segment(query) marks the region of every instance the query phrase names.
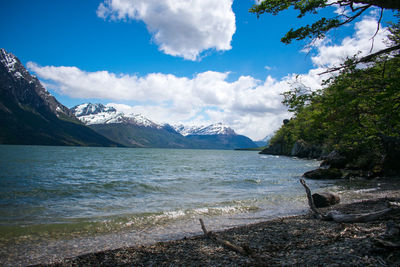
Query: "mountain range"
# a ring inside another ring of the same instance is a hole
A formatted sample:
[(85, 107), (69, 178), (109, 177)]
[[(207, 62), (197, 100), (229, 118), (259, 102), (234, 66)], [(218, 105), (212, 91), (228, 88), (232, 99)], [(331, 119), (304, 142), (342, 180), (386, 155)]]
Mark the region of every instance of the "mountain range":
[(0, 144), (54, 145), (105, 146), (146, 147), (171, 148), (232, 149), (254, 147), (258, 146), (246, 136), (236, 134), (234, 130), (221, 123), (204, 126), (193, 126), (158, 124), (139, 114), (127, 114), (117, 111), (114, 107), (88, 103), (82, 104), (69, 109), (60, 103), (46, 90), (35, 76), (30, 74), (17, 58), (12, 54), (0, 48)]
[(101, 104), (86, 103), (71, 108), (72, 113), (82, 122), (97, 132), (116, 142), (129, 147), (149, 147), (172, 148), (192, 148), (215, 149), (230, 149), (239, 148), (254, 147), (257, 145), (248, 138), (244, 136), (236, 134), (233, 129), (221, 123), (204, 126), (193, 126), (158, 124), (139, 114), (127, 114), (117, 111), (115, 108)]

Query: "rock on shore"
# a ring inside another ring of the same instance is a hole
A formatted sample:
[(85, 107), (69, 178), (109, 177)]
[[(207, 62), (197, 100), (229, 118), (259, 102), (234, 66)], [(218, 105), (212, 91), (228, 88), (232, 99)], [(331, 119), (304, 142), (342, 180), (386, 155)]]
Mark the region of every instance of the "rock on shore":
[(342, 174), (340, 170), (336, 169), (324, 169), (320, 168), (318, 169), (309, 171), (305, 173), (304, 174), (303, 176), (310, 179), (337, 179), (342, 178)]

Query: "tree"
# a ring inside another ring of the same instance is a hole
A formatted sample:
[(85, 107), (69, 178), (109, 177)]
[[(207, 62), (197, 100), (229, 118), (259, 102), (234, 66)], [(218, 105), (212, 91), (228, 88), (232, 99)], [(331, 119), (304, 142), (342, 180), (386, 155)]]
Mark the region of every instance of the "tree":
[[(323, 17), (310, 25), (303, 26), (297, 29), (290, 29), (281, 39), (282, 43), (289, 44), (294, 40), (302, 40), (307, 39), (316, 40), (324, 37), (331, 29), (338, 28), (353, 21), (372, 8), (380, 8), (380, 16), (377, 26), (377, 32), (383, 15), (383, 10), (392, 10), (398, 12), (400, 9), (400, 0), (265, 0), (255, 5), (249, 11), (259, 16), (265, 13), (269, 13), (275, 15), (287, 9), (292, 8), (299, 11), (298, 18), (301, 18), (308, 14), (316, 14), (323, 9), (334, 6), (341, 8), (341, 12), (330, 18)], [(384, 54), (388, 54), (400, 50), (400, 44), (392, 45), (390, 47), (354, 61), (353, 64), (364, 62), (370, 62), (378, 56)]]
[(260, 3), (253, 6), (250, 10), (250, 12), (255, 13), (259, 16), (265, 13), (269, 13), (276, 15), (282, 11), (286, 10), (292, 7), (299, 12), (298, 18), (304, 17), (307, 13), (316, 14), (322, 9), (332, 6), (342, 7), (342, 11), (334, 17), (330, 18), (323, 17), (312, 24), (294, 30), (293, 27), (281, 40), (282, 42), (288, 44), (294, 40), (302, 40), (308, 38), (322, 38), (330, 30), (342, 26), (351, 22), (371, 8), (376, 7), (381, 9), (381, 18), (383, 10), (400, 10), (400, 1), (396, 0), (337, 0), (333, 1), (325, 0), (265, 0)]

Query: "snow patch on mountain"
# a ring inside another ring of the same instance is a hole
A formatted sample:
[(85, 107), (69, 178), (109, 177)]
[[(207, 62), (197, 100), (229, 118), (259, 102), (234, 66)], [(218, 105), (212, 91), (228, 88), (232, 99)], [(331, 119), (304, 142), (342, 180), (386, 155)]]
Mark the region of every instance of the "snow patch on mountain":
[[(0, 50), (0, 63), (7, 68), (8, 72), (13, 74), (15, 78), (19, 79), (24, 78), (24, 74), (28, 73), (27, 72), (22, 65), (21, 67), (18, 60), (12, 53), (7, 53), (2, 47)], [(20, 72), (22, 71), (23, 73)]]
[(111, 114), (116, 113), (118, 112), (112, 107), (107, 107), (101, 104), (96, 104), (86, 103), (73, 107), (72, 109), (76, 117), (82, 117), (90, 115), (95, 115), (103, 113), (107, 113)]
[(173, 128), (179, 133), (184, 136), (193, 135), (236, 135), (235, 131), (233, 129), (226, 125), (221, 123), (215, 123), (217, 124), (213, 124), (206, 126), (192, 126), (178, 125), (174, 125)]
[(1, 49), (0, 52), (3, 56), (1, 60), (1, 63), (5, 65), (7, 68), (9, 72), (11, 72), (15, 71), (15, 66), (17, 62), (16, 58), (13, 54), (9, 53), (8, 53), (3, 49)]

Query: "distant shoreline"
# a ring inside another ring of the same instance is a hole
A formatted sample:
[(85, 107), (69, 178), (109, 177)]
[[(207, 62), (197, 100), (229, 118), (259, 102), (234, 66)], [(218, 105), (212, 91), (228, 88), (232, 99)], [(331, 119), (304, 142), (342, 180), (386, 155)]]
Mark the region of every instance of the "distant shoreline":
[[(400, 251), (386, 251), (375, 253), (376, 248), (373, 237), (383, 235), (388, 220), (398, 221), (400, 217), (399, 213), (390, 218), (384, 218), (375, 222), (360, 224), (341, 224), (316, 220), (307, 215), (291, 216), (243, 226), (217, 232), (217, 236), (239, 245), (246, 244), (259, 255), (265, 265), (317, 265), (323, 263), (340, 264), (360, 266), (367, 265), (380, 265), (382, 260), (388, 265), (398, 265), (400, 261)], [(166, 265), (200, 265), (205, 266), (228, 265), (242, 266), (255, 264), (251, 258), (236, 253), (216, 244), (206, 237), (201, 235), (183, 239), (157, 243), (149, 245), (102, 251), (62, 260), (48, 265), (44, 264), (38, 266), (110, 266), (131, 265), (135, 266)], [(346, 213), (362, 213), (385, 208), (385, 199), (400, 201), (400, 185), (397, 178), (383, 178), (372, 180), (370, 186), (377, 185), (376, 190), (357, 190), (357, 195), (353, 200), (343, 194), (343, 203), (326, 209), (336, 209)]]
[(266, 147), (258, 147), (254, 148), (239, 148), (233, 150), (237, 151), (261, 151)]

